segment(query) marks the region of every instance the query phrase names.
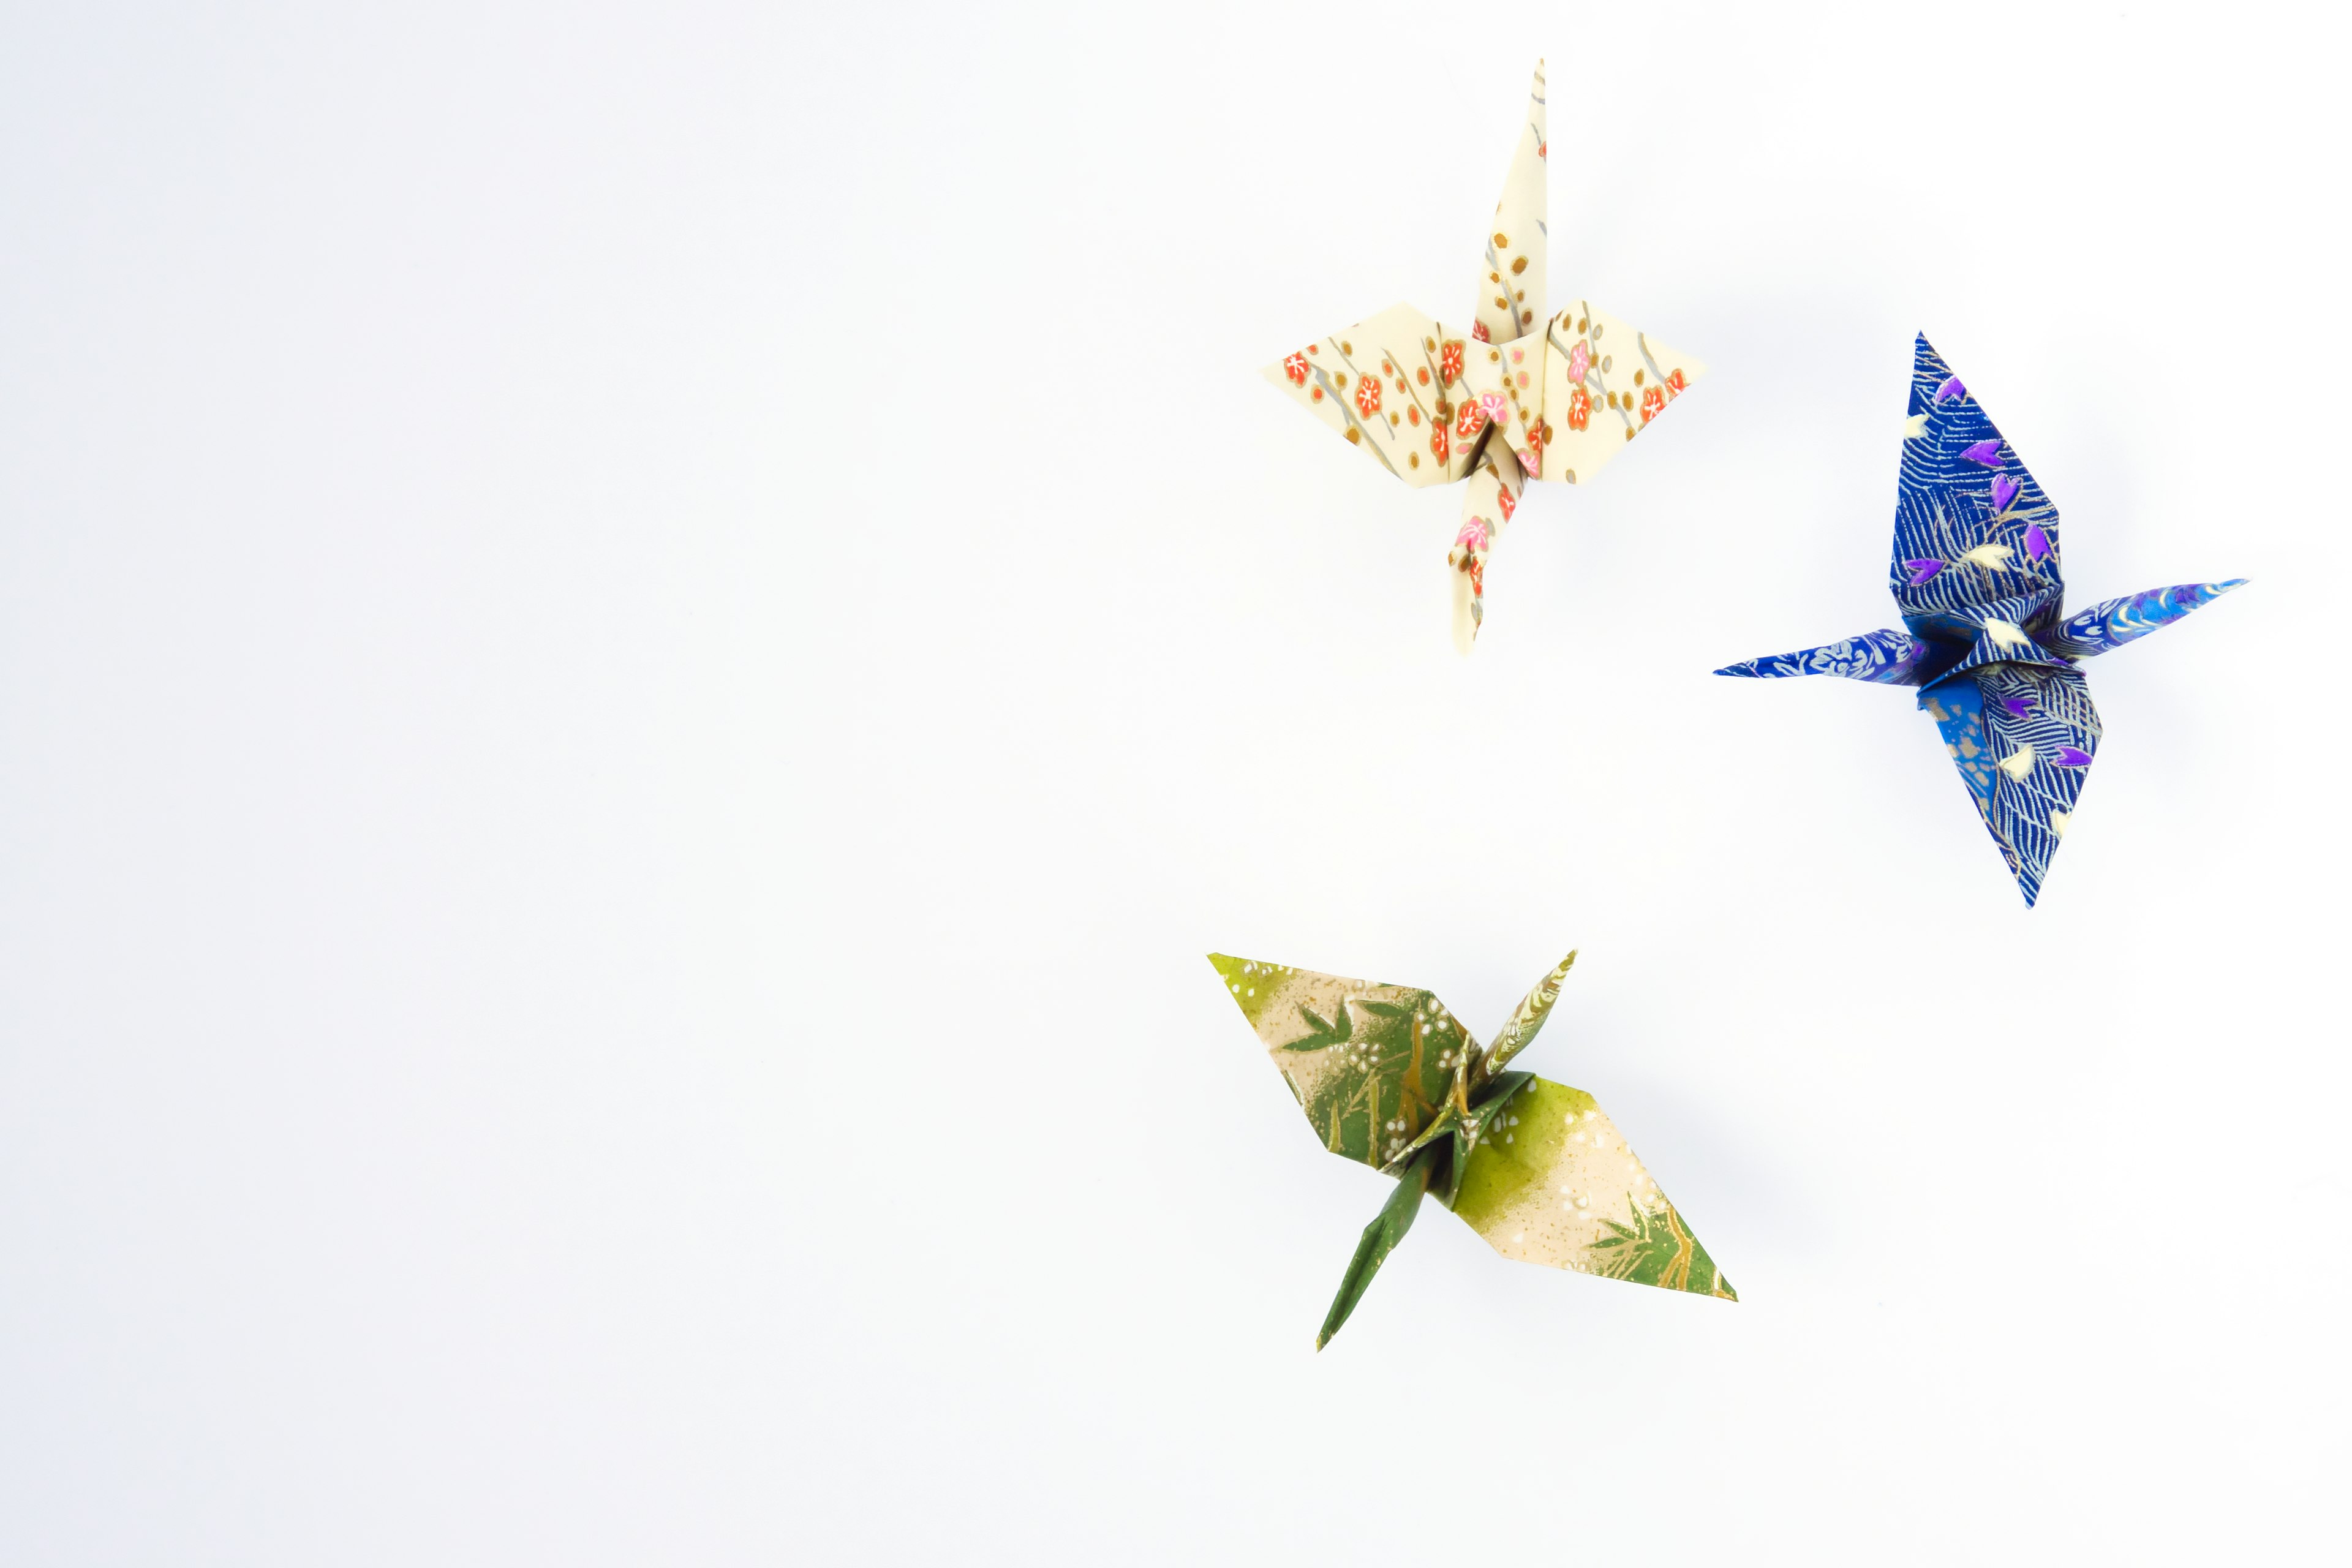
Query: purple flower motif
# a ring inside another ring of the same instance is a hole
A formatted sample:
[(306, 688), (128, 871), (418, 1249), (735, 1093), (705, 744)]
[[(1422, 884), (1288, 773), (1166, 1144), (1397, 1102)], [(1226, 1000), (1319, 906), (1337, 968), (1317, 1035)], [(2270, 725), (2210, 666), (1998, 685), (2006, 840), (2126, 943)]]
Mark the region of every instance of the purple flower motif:
[(1908, 585), (1914, 587), (1924, 585), (1944, 569), (1946, 563), (1940, 560), (1911, 560), (1902, 563), (1911, 573)]
[(1960, 378), (1954, 376), (1943, 382), (1937, 390), (1934, 401), (1938, 404), (1955, 397), (1966, 396), (1966, 389)]
[(2051, 544), (2047, 535), (2037, 524), (2030, 524), (2023, 536), (2023, 542), (2029, 556), (2037, 562), (2048, 557), (2051, 552)]
[(2091, 754), (2071, 746), (2059, 746), (2054, 761), (2055, 765), (2073, 768), (2087, 767), (2093, 761)]
[(1991, 495), (1994, 510), (1998, 513), (2006, 510), (2018, 495), (2021, 486), (2004, 474), (1996, 474), (1991, 482)]
[(1958, 454), (1963, 459), (1984, 467), (1997, 468), (2003, 465), (2000, 454), (2001, 443), (1996, 438), (1974, 443)]
[(2013, 717), (2021, 718), (2029, 717), (2034, 710), (2036, 699), (2030, 695), (2001, 698), (2000, 701), (2002, 707)]

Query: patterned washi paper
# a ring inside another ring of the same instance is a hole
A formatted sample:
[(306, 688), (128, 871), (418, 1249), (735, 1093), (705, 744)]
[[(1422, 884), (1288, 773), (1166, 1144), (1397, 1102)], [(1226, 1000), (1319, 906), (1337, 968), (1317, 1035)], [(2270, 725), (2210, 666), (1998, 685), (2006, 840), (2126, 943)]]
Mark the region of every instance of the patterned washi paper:
[(1889, 580), (1904, 625), (1793, 653), (1752, 659), (1717, 670), (1719, 675), (1772, 679), (1820, 673), (1919, 689), (1918, 705), (1935, 722), (1965, 786), (2030, 908), (2036, 901), (2050, 863), (2074, 812), (2103, 731), (2079, 662), (2153, 632), (2244, 584), (2242, 579), (2152, 589), (2064, 616), (2057, 510), (1977, 399), (1922, 335), (1917, 339), (1904, 437)]
[(1738, 1297), (1613, 1124), (1588, 1093), (1507, 1068), (1541, 1029), (1576, 955), (1572, 952), (1532, 988), (1490, 1046), (1483, 1047), (1433, 993), (1221, 955), (1209, 956), (1328, 1151), (1382, 1172), (1397, 1184), (1379, 1215), (1367, 1226), (1317, 1341), (1318, 1350), (1345, 1321), (1390, 1251), (1411, 1226), (1423, 1195), (1436, 1197), (1506, 1258), (1732, 1300)]
[(1264, 374), (1313, 416), (1403, 481), (1417, 488), (1469, 479), (1459, 526), (1446, 560), (1454, 581), (1454, 634), (1460, 651), (1470, 652), (1484, 618), (1484, 570), (1495, 543), (1512, 519), (1528, 477), (1572, 484), (1595, 474), (1704, 373), (1699, 363), (1579, 299), (1555, 315), (1546, 307), (1546, 83), (1539, 62), (1504, 189), (1484, 247), (1477, 298), (1468, 324), (1441, 321), (1402, 303), (1285, 355)]

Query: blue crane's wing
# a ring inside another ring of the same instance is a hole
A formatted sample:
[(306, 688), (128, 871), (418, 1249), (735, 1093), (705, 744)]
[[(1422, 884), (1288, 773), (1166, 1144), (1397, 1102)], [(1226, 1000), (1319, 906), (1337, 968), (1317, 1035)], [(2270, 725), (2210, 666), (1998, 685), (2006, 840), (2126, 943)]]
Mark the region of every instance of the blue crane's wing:
[(1916, 635), (1969, 643), (1978, 637), (1986, 609), (2000, 601), (2027, 600), (2026, 629), (2038, 632), (2059, 610), (2063, 595), (2056, 510), (1983, 409), (1924, 337), (1917, 338), (1902, 456), (1889, 583), (1907, 626)]
[(2029, 907), (2032, 905), (2075, 805), (2101, 737), (2098, 717), (2081, 671), (2057, 663), (2001, 660), (1957, 670), (1923, 691), (1919, 705), (1933, 718), (1989, 832), (2000, 847)]
[(2098, 604), (2063, 620), (2041, 636), (2040, 640), (2053, 652), (2074, 658), (2089, 657), (2126, 644), (2182, 618), (2197, 608), (2243, 584), (2243, 579), (2218, 583), (2194, 584), (2150, 590)]
[(1930, 651), (1929, 645), (1904, 631), (1887, 629), (1861, 634), (1835, 643), (1788, 654), (1748, 659), (1713, 671), (1719, 676), (1771, 679), (1816, 674), (1824, 674), (1893, 685), (1919, 685), (1924, 679), (1923, 662)]

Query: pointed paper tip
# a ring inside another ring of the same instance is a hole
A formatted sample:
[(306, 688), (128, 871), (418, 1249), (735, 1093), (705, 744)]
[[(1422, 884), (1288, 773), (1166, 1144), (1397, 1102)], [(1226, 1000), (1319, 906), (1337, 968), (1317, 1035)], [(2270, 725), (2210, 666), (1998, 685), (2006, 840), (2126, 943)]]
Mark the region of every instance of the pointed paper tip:
[(1712, 673), (1717, 677), (1753, 678), (1758, 674), (1752, 660), (1716, 669)]
[(2216, 597), (2247, 584), (2249, 579), (2235, 579), (2210, 584)]
[(1717, 1282), (1723, 1298), (1737, 1302), (1739, 1299), (1736, 1290), (1718, 1274)]
[(1319, 1331), (1315, 1340), (1315, 1351), (1318, 1353), (1328, 1342), (1329, 1335)]

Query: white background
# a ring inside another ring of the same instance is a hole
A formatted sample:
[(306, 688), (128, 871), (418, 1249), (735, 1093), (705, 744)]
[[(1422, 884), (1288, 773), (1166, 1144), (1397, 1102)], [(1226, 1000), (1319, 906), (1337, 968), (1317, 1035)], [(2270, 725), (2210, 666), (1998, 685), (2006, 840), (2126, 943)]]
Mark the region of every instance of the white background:
[[(1411, 1562), (2241, 1561), (2326, 1552), (2345, 1464), (2345, 598), (2342, 39), (2263, 8), (1460, 7), (1240, 5), (1157, 16), (737, 6), (10, 7), (0, 50), (0, 1550), (9, 1563)], [(1599, 1095), (1742, 1292), (1737, 1306), (1507, 1264), (1433, 1207), (1329, 1351), (1309, 1342), (1381, 1183), (1323, 1153), (1202, 955), (1212, 950), (1433, 987), (1482, 1034), (1569, 945), (1583, 956), (1528, 1066)], [(1914, 331), (1945, 352), (2061, 505), (2074, 601), (2239, 574), (2252, 586), (2091, 668), (2107, 736), (2041, 907), (2028, 914), (1910, 694), (1850, 683), (1717, 681), (1713, 666), (1891, 624), (1884, 569)], [(1537, 55), (1550, 59), (1551, 278), (1708, 363), (1711, 375), (1592, 487), (1536, 489), (1491, 563), (1488, 631), (1469, 661), (1449, 650), (1444, 567), (1455, 493), (1406, 491), (1256, 379), (1269, 359), (1401, 299), (1459, 318)]]

